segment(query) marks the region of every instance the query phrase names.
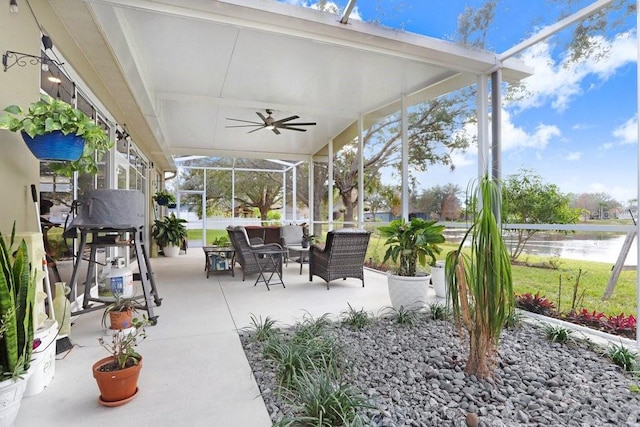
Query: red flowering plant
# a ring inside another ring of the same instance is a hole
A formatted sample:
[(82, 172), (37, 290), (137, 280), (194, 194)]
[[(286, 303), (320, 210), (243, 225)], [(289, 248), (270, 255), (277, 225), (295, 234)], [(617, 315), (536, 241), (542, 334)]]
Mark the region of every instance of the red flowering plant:
[(635, 338), (636, 328), (637, 323), (636, 318), (632, 315), (626, 316), (622, 313), (616, 316), (610, 316), (606, 318), (603, 323), (606, 331), (612, 333), (630, 338)]
[(516, 307), (527, 311), (539, 314), (546, 315), (550, 315), (557, 309), (554, 303), (545, 297), (537, 293), (533, 295), (530, 293), (526, 293), (524, 294), (516, 295)]
[(565, 315), (565, 320), (570, 322), (598, 329), (602, 328), (603, 324), (606, 320), (606, 316), (604, 313), (595, 311), (589, 312), (586, 308), (582, 308), (581, 310), (577, 312), (573, 311)]

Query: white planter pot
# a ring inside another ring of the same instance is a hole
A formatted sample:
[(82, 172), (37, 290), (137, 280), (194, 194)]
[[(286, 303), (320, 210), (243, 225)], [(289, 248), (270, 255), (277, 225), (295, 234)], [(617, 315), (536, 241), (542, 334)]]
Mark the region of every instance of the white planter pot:
[(168, 246), (163, 247), (163, 252), (166, 257), (175, 257), (179, 255), (180, 248), (181, 247), (172, 245), (168, 245)]
[(0, 427), (12, 427), (18, 414), (25, 389), (26, 389), (29, 377), (29, 372), (20, 379), (10, 379), (0, 382)]
[(431, 283), (433, 284), (436, 296), (436, 297), (441, 298), (446, 298), (447, 292), (445, 277), (445, 261), (437, 261), (435, 266), (431, 267)]
[(411, 277), (397, 276), (392, 274), (388, 274), (388, 286), (389, 294), (393, 308), (398, 309), (401, 307), (408, 310), (413, 310), (425, 308), (427, 301), (427, 295), (430, 275), (415, 277)]
[(31, 374), (23, 396), (27, 397), (40, 393), (53, 379), (55, 372), (56, 339), (58, 331), (58, 323), (54, 320), (46, 320), (43, 327), (35, 331), (34, 338), (40, 339), (41, 343), (33, 352), (32, 360), (30, 368)]

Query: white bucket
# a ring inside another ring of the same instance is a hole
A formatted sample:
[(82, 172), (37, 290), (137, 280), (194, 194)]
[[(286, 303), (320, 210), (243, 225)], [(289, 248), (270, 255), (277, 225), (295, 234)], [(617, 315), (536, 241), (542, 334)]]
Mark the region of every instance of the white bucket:
[(54, 320), (50, 319), (45, 321), (43, 327), (35, 331), (34, 335), (34, 339), (40, 339), (40, 344), (33, 352), (31, 365), (29, 370), (31, 373), (24, 395), (25, 397), (34, 395), (40, 393), (53, 379), (55, 372), (56, 337), (58, 332), (58, 323)]

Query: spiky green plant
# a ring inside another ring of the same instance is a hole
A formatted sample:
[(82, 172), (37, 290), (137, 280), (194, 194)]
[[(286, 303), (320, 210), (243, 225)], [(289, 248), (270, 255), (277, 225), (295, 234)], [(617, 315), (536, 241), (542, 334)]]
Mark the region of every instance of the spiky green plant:
[(23, 239), (14, 250), (15, 234), (15, 221), (13, 227), (8, 247), (4, 238), (0, 232), (0, 262), (3, 274), (0, 275), (0, 317), (2, 324), (3, 334), (0, 338), (0, 379), (21, 377), (30, 367), (34, 336), (34, 321), (33, 310), (35, 302), (36, 286), (36, 273), (32, 272), (26, 243)]
[(573, 331), (561, 326), (556, 325), (552, 325), (546, 324), (543, 328), (546, 338), (551, 341), (556, 343), (565, 344), (569, 340), (570, 336), (573, 332)]
[(337, 380), (322, 367), (314, 367), (296, 375), (292, 382), (292, 388), (284, 393), (291, 403), (298, 407), (298, 416), (281, 422), (285, 425), (329, 427), (334, 426), (350, 426), (365, 425), (361, 414), (363, 410), (373, 408), (373, 406), (359, 390), (342, 380)]
[(359, 310), (354, 309), (348, 302), (348, 309), (342, 312), (342, 323), (347, 326), (353, 328), (358, 329), (362, 329), (366, 326), (372, 323), (373, 319), (372, 315), (364, 310), (364, 307)]
[(250, 315), (251, 322), (251, 326), (246, 328), (245, 329), (254, 331), (253, 332), (252, 338), (257, 341), (265, 341), (278, 333), (278, 329), (276, 327), (276, 321), (269, 316), (268, 316), (263, 320), (261, 316), (258, 319), (252, 312)]
[(621, 344), (620, 345), (612, 344), (607, 349), (608, 355), (612, 362), (621, 367), (626, 371), (635, 371), (638, 363), (638, 355)]
[(397, 309), (393, 307), (389, 307), (385, 310), (389, 313), (388, 315), (397, 323), (401, 325), (405, 325), (410, 326), (416, 323), (418, 318), (419, 310), (415, 309), (408, 309), (402, 306)]
[[(503, 239), (500, 227), (492, 209), (500, 210), (502, 199), (498, 183), (485, 176), (475, 185), (469, 187), (467, 194), (474, 219), (472, 225), (463, 238), (457, 250), (451, 251), (446, 258), (445, 272), (452, 311), (459, 329), (463, 327), (469, 332), (470, 350), (465, 372), (478, 378), (487, 378), (492, 375), (498, 342), (506, 320), (514, 310), (514, 304), (511, 269), (509, 254)], [(463, 252), (463, 247), (471, 236), (470, 252)]]
[(429, 303), (430, 315), (431, 320), (446, 320), (449, 316), (449, 311), (446, 305), (438, 303)]

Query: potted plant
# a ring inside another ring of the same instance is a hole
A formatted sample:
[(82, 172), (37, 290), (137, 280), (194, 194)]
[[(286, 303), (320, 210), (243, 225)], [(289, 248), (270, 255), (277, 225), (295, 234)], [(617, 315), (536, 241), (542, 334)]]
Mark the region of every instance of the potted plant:
[(37, 285), (36, 273), (32, 272), (29, 256), (29, 251), (24, 239), (14, 248), (15, 236), (15, 221), (8, 246), (0, 232), (0, 263), (2, 271), (0, 275), (0, 330), (1, 334), (0, 339), (0, 417), (5, 425), (12, 425), (19, 411), (21, 400), (27, 385), (28, 373), (32, 359), (32, 354), (34, 342), (34, 309)]
[[(461, 241), (458, 249), (447, 254), (445, 269), (449, 298), (458, 328), (464, 327), (468, 332), (469, 342), (469, 356), (465, 369), (465, 373), (484, 379), (492, 376), (500, 336), (507, 319), (513, 314), (514, 306), (513, 284), (509, 252), (502, 237), (502, 231), (493, 211), (500, 208), (501, 196), (498, 184), (486, 175), (468, 196), (474, 217), (472, 225)], [(471, 245), (468, 251), (461, 250), (471, 235)]]
[(302, 248), (308, 248), (310, 243), (311, 244), (316, 243), (318, 239), (316, 235), (312, 234), (309, 233), (309, 227), (307, 223), (303, 223), (302, 225), (301, 223), (302, 231), (302, 237), (301, 244)]
[(142, 364), (142, 357), (135, 348), (146, 336), (145, 327), (148, 323), (146, 319), (133, 318), (132, 328), (126, 331), (113, 331), (111, 341), (107, 341), (103, 336), (98, 339), (101, 346), (105, 348), (111, 355), (98, 361), (93, 365), (92, 370), (100, 391), (99, 403), (109, 407), (120, 406), (132, 400), (138, 392), (137, 383)]
[(97, 174), (98, 168), (94, 153), (100, 154), (108, 152), (113, 145), (104, 129), (97, 125), (94, 120), (79, 110), (61, 100), (55, 99), (46, 94), (42, 94), (40, 100), (29, 105), (27, 111), (16, 105), (7, 106), (4, 111), (10, 114), (0, 117), (0, 129), (5, 129), (14, 132), (21, 132), (23, 138), (29, 148), (36, 157), (43, 160), (66, 161), (61, 163), (54, 163), (49, 166), (53, 171), (61, 175), (72, 176), (74, 172)]
[(426, 266), (428, 258), (430, 265), (434, 265), (436, 260), (435, 256), (440, 253), (442, 249), (437, 245), (445, 242), (444, 232), (444, 225), (436, 225), (437, 221), (433, 220), (429, 221), (419, 218), (414, 218), (407, 222), (403, 219), (394, 220), (387, 226), (378, 227), (381, 237), (387, 238), (384, 244), (388, 246), (382, 263), (390, 260), (399, 263), (395, 273), (388, 273), (388, 283), (390, 299), (394, 308), (416, 309), (423, 308), (426, 303), (427, 292), (430, 276), (426, 274), (417, 275), (417, 265)]
[(226, 247), (230, 246), (230, 243), (228, 235), (221, 235), (217, 237), (213, 237), (211, 245), (217, 247)]
[(165, 190), (159, 190), (154, 194), (153, 199), (158, 205), (163, 206), (173, 204), (177, 203), (176, 202), (176, 200), (175, 195)]
[(120, 294), (115, 294), (116, 300), (113, 302), (107, 305), (103, 313), (102, 322), (103, 326), (107, 328), (107, 318), (109, 318), (109, 328), (113, 330), (121, 330), (129, 328), (133, 326), (133, 315), (137, 308), (138, 304), (136, 298), (133, 297), (129, 298), (124, 297)]
[(181, 246), (187, 235), (187, 230), (184, 224), (188, 221), (177, 217), (172, 213), (171, 215), (155, 220), (151, 232), (152, 236), (160, 247), (162, 247), (164, 255), (169, 257), (178, 255)]

